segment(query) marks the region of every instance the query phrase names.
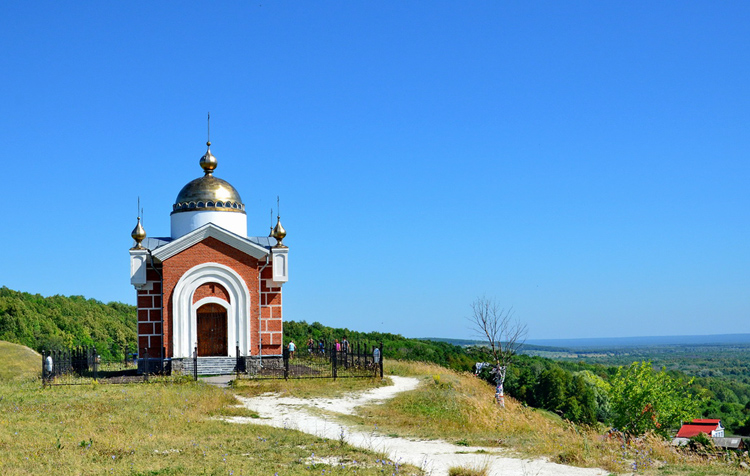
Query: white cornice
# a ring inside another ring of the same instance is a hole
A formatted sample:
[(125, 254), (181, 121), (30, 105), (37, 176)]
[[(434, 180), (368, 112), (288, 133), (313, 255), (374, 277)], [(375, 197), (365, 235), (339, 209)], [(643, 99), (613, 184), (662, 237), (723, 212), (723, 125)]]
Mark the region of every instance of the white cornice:
[(254, 243), (244, 238), (211, 223), (209, 223), (154, 250), (153, 255), (156, 259), (163, 261), (210, 237), (214, 238), (240, 251), (257, 259), (261, 259), (268, 255), (269, 250)]

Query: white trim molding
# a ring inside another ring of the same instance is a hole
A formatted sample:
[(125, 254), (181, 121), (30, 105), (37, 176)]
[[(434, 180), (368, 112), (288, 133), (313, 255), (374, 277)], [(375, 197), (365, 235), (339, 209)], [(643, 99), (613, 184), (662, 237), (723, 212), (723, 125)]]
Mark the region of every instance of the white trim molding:
[(217, 226), (212, 223), (208, 223), (193, 231), (172, 241), (165, 245), (156, 248), (153, 252), (153, 256), (159, 260), (163, 261), (210, 237), (214, 238), (240, 251), (257, 259), (265, 258), (268, 254), (268, 250), (252, 242), (245, 237), (243, 237)]
[[(200, 264), (187, 271), (176, 284), (172, 296), (172, 328), (173, 358), (186, 358), (192, 356), (194, 348), (197, 344), (197, 308), (208, 303), (216, 303), (227, 309), (227, 347), (229, 356), (236, 356), (236, 346), (239, 342), (241, 355), (249, 355), (251, 349), (250, 328), (251, 297), (246, 283), (236, 271), (222, 264), (210, 262)], [(193, 298), (196, 290), (205, 283), (217, 283), (223, 286), (229, 296), (229, 302), (215, 297), (207, 297), (193, 303)]]

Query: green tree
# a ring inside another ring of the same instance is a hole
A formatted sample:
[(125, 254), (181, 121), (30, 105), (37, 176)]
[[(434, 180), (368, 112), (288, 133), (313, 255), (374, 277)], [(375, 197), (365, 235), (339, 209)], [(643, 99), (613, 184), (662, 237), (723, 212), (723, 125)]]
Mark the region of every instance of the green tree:
[(609, 421), (611, 418), (611, 408), (609, 399), (610, 391), (610, 387), (609, 383), (599, 376), (595, 374), (590, 370), (583, 370), (573, 373), (574, 377), (580, 377), (585, 385), (592, 390), (595, 398), (596, 410), (596, 419), (600, 421)]
[(659, 372), (654, 371), (651, 362), (633, 362), (629, 367), (619, 369), (611, 382), (611, 391), (610, 402), (614, 416), (613, 421), (614, 426), (628, 435), (635, 436), (651, 431), (666, 437), (669, 430), (677, 427), (681, 422), (697, 417), (702, 397), (690, 394), (688, 387), (692, 383), (692, 379), (686, 383), (678, 379), (670, 377), (663, 369)]
[(536, 388), (536, 399), (540, 406), (546, 410), (555, 411), (561, 410), (566, 401), (567, 389), (571, 379), (570, 374), (566, 372), (558, 366), (554, 364), (540, 375), (538, 386)]

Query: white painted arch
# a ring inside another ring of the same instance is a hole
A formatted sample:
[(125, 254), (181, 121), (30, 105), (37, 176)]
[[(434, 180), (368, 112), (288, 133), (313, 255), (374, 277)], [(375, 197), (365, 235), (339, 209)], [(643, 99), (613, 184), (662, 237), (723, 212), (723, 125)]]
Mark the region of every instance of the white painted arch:
[[(187, 271), (179, 280), (174, 289), (172, 297), (172, 330), (173, 358), (191, 358), (197, 342), (197, 309), (206, 303), (216, 303), (227, 309), (227, 346), (229, 356), (236, 356), (236, 346), (239, 341), (241, 355), (250, 355), (250, 313), (251, 305), (248, 287), (240, 275), (230, 267), (217, 263), (210, 262), (200, 264)], [(207, 297), (193, 303), (193, 298), (196, 290), (205, 283), (219, 283), (225, 288), (229, 296), (229, 302), (215, 297)]]

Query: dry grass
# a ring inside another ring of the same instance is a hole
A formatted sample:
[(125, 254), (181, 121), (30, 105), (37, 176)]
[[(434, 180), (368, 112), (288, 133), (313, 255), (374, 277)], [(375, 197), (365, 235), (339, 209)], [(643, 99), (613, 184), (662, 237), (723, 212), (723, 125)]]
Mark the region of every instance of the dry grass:
[(0, 381), (32, 379), (37, 378), (41, 375), (41, 367), (42, 359), (40, 354), (27, 347), (20, 345), (3, 341), (0, 341)]
[(391, 384), (388, 380), (357, 378), (340, 378), (335, 381), (328, 379), (291, 379), (287, 380), (279, 379), (254, 380), (242, 379), (234, 381), (232, 387), (237, 394), (249, 397), (267, 393), (273, 393), (284, 396), (303, 398), (330, 397), (341, 395), (352, 392), (361, 391)]
[[(359, 379), (238, 382), (234, 388), (222, 389), (198, 383), (180, 381), (130, 385), (95, 385), (43, 388), (35, 377), (41, 358), (37, 355), (27, 357), (35, 369), (10, 375), (0, 382), (0, 475), (53, 474), (72, 475), (105, 473), (134, 475), (255, 474), (282, 475), (342, 474), (376, 475), (394, 468), (376, 454), (298, 432), (262, 426), (229, 424), (216, 417), (223, 415), (254, 416), (247, 410), (236, 407), (235, 393), (250, 395), (272, 392), (301, 397), (330, 396), (367, 389), (384, 383)], [(391, 362), (386, 369), (389, 374), (415, 376), (423, 381), (419, 389), (405, 393), (385, 404), (365, 408), (358, 420), (361, 425), (376, 426), (383, 433), (446, 439), (462, 445), (501, 446), (525, 456), (546, 456), (554, 461), (582, 466), (597, 466), (616, 472), (699, 476), (748, 474), (717, 456), (685, 455), (656, 437), (647, 437), (627, 445), (620, 441), (603, 439), (595, 430), (577, 428), (546, 412), (525, 408), (508, 397), (505, 411), (493, 404), (493, 389), (470, 374), (456, 373), (431, 364)], [(398, 474), (420, 474), (417, 469), (400, 466)], [(457, 471), (481, 470), (481, 468), (453, 468)], [(14, 352), (22, 352), (15, 346), (9, 347)]]
[(479, 467), (453, 467), (449, 468), (448, 475), (451, 476), (489, 476), (489, 464), (485, 464)]
[[(232, 389), (222, 389), (195, 382), (115, 385), (59, 386), (43, 388), (37, 380), (19, 383), (0, 383), (0, 475), (52, 474), (60, 475), (105, 474), (132, 475), (179, 475), (216, 474), (231, 475), (281, 474), (288, 476), (322, 474), (345, 475), (354, 474), (378, 476), (387, 464), (380, 455), (294, 431), (263, 426), (230, 424), (216, 416), (238, 411)], [(420, 474), (417, 469), (401, 466), (399, 474)]]
[[(661, 474), (729, 475), (744, 474), (733, 464), (728, 464), (716, 458), (710, 460), (676, 451), (665, 440), (652, 436), (625, 444), (621, 440), (604, 438), (596, 429), (576, 426), (548, 412), (523, 406), (513, 399), (506, 397), (506, 409), (500, 409), (494, 402), (494, 389), (471, 374), (454, 372), (433, 364), (390, 361), (386, 367), (387, 374), (415, 376), (422, 381), (418, 390), (402, 394), (382, 405), (374, 405), (361, 409), (358, 423), (367, 426), (376, 426), (382, 433), (425, 438), (440, 438), (460, 445), (504, 447), (526, 457), (544, 456), (555, 462), (583, 467), (598, 467), (614, 472), (631, 472)], [(673, 469), (678, 472), (669, 473)]]

